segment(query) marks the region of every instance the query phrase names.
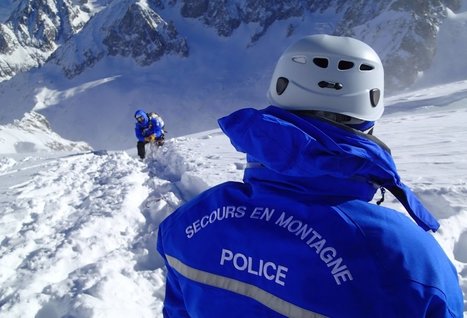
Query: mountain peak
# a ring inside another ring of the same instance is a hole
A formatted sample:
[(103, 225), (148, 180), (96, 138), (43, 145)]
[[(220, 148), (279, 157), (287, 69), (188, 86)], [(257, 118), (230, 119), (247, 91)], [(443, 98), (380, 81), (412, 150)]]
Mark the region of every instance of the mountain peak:
[(139, 1), (129, 5), (128, 9), (122, 18), (117, 20), (108, 30), (103, 42), (107, 47), (109, 55), (131, 57), (140, 65), (149, 65), (156, 61), (165, 54), (172, 53), (187, 57), (188, 53), (188, 48), (186, 40), (179, 37), (178, 33), (173, 23), (167, 23), (144, 1)]
[[(399, 0), (388, 3), (384, 0), (351, 2), (343, 0), (319, 0), (273, 2), (264, 0), (220, 0), (216, 1), (196, 0), (83, 0), (76, 4), (77, 0), (21, 0), (4, 24), (0, 24), (0, 80), (10, 78), (15, 74), (43, 64), (53, 54), (53, 63), (61, 66), (69, 79), (81, 73), (88, 67), (92, 67), (105, 56), (121, 56), (131, 58), (139, 65), (146, 66), (158, 61), (164, 55), (173, 54), (184, 57), (188, 56), (190, 39), (185, 32), (181, 36), (176, 29), (188, 24), (214, 29), (220, 37), (229, 40), (237, 34), (239, 29), (247, 30), (246, 37), (250, 39), (248, 48), (255, 45), (272, 32), (276, 38), (284, 40), (302, 33), (325, 33), (351, 36), (366, 42), (378, 52), (386, 68), (387, 90), (397, 90), (408, 87), (416, 81), (419, 74), (430, 67), (436, 51), (438, 30), (447, 15), (448, 8), (454, 11), (459, 10), (461, 0), (432, 0), (413, 2)], [(177, 22), (169, 22), (167, 15)], [(193, 24), (194, 19), (201, 23)]]
[(151, 64), (167, 54), (176, 54), (184, 57), (188, 56), (188, 46), (186, 40), (180, 37), (173, 24), (166, 22), (158, 15), (147, 1), (128, 0), (113, 2), (109, 7), (96, 14), (94, 18), (85, 26), (82, 31), (55, 52), (49, 60), (62, 67), (67, 77), (71, 78), (79, 74), (86, 68), (94, 65), (105, 56), (117, 56), (130, 57), (142, 66)]
[(89, 18), (88, 14), (82, 11), (78, 6), (74, 6), (71, 0), (23, 0), (18, 2), (17, 6), (12, 12), (7, 20), (4, 24), (0, 24), (0, 76), (3, 78), (8, 78), (18, 73), (43, 64), (48, 57), (57, 47), (79, 31), (85, 24)]

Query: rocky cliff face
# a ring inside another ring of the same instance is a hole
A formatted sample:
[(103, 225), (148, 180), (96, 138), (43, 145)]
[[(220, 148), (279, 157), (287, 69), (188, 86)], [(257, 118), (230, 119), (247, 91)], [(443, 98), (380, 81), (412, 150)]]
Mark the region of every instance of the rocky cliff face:
[(458, 10), (460, 6), (460, 1), (444, 1), (440, 0), (412, 1), (397, 0), (389, 3), (382, 1), (363, 1), (346, 9), (343, 20), (336, 28), (336, 34), (354, 36), (372, 45), (378, 52), (382, 58), (386, 73), (386, 86), (390, 89), (396, 90), (408, 87), (416, 80), (419, 73), (429, 68), (436, 51), (437, 35), (440, 25), (447, 16), (447, 9)]
[(178, 54), (182, 56), (188, 56), (188, 47), (185, 39), (179, 37), (178, 33), (174, 25), (166, 22), (154, 11), (149, 8), (141, 7), (139, 4), (133, 3), (128, 8), (123, 17), (110, 27), (103, 41), (107, 48), (109, 55), (114, 56), (118, 55), (127, 57), (131, 57), (139, 64), (143, 66), (151, 64), (159, 59), (165, 54), (172, 53)]
[(252, 25), (249, 46), (253, 46), (265, 36), (274, 24), (290, 21), (287, 31), (291, 36), (295, 29), (300, 27), (300, 18), (317, 19), (331, 15), (335, 18), (329, 33), (356, 37), (370, 44), (380, 55), (386, 68), (387, 86), (389, 90), (397, 90), (408, 86), (414, 82), (421, 71), (429, 68), (436, 49), (438, 27), (446, 16), (447, 8), (456, 11), (460, 6), (460, 0), (393, 1), (377, 0), (350, 1), (342, 0), (287, 0), (279, 1), (257, 0), (97, 0), (90, 2), (82, 0), (78, 3), (72, 0), (21, 0), (5, 24), (0, 24), (0, 79), (7, 79), (17, 73), (42, 64), (47, 59), (63, 68), (68, 77), (72, 77), (93, 66), (105, 56), (122, 56), (134, 59), (140, 66), (148, 65), (158, 61), (163, 55), (172, 54), (188, 58), (190, 39), (177, 32), (177, 24), (164, 19), (164, 10), (169, 8), (178, 10), (181, 18), (200, 21), (204, 25), (215, 30), (220, 37), (230, 38), (241, 25)]
[[(221, 0), (217, 1), (197, 0), (179, 0), (180, 12), (183, 17), (201, 20), (206, 26), (216, 29), (219, 36), (229, 37), (241, 24), (257, 23), (260, 29), (251, 35), (251, 43), (259, 42), (271, 25), (280, 21), (309, 15), (318, 17), (324, 12), (333, 12), (337, 16), (341, 17), (334, 27), (333, 34), (352, 36), (360, 39), (373, 46), (380, 55), (386, 68), (387, 86), (389, 90), (395, 90), (407, 87), (415, 81), (419, 73), (430, 67), (432, 59), (436, 51), (436, 41), (438, 28), (447, 14), (447, 7), (456, 12), (460, 7), (460, 0), (443, 0), (409, 1), (402, 0), (388, 1), (376, 1), (372, 0), (356, 1), (334, 0), (309, 0), (305, 1), (295, 0), (276, 1), (260, 0)], [(175, 5), (177, 1), (166, 1), (166, 5)], [(288, 32), (292, 34), (294, 28), (291, 24)]]
[(154, 10), (153, 6), (149, 2), (129, 0), (131, 1), (115, 1), (107, 8), (97, 13), (81, 32), (52, 54), (50, 61), (62, 67), (67, 77), (71, 78), (82, 72), (88, 67), (92, 67), (105, 56), (122, 56), (132, 58), (141, 66), (152, 64), (167, 54), (175, 54), (183, 57), (188, 55), (188, 46), (186, 40), (179, 35), (173, 24), (165, 22)]
[(31, 68), (42, 64), (55, 49), (79, 31), (87, 21), (89, 17), (78, 7), (73, 5), (71, 0), (24, 0), (18, 2), (17, 6), (4, 24), (0, 24), (0, 79), (8, 78), (19, 72), (27, 70)]
[(188, 47), (185, 39), (179, 36), (174, 25), (166, 22), (152, 9), (156, 4), (152, 1), (139, 1), (135, 0), (113, 1), (109, 0), (93, 1), (93, 6), (85, 0), (79, 2), (68, 0), (22, 0), (11, 14), (9, 19), (4, 24), (0, 24), (0, 80), (10, 78), (18, 73), (43, 64), (49, 57), (56, 64), (61, 66), (68, 77), (72, 77), (93, 66), (105, 56), (120, 56), (131, 57), (139, 64), (144, 66), (153, 63), (165, 54), (174, 53), (183, 56), (188, 56)]

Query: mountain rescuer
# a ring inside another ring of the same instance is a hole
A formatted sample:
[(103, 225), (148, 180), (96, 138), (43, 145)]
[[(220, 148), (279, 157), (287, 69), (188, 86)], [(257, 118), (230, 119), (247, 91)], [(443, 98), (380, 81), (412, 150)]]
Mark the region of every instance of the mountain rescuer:
[[(158, 250), (164, 259), (167, 268), (166, 289), (163, 312), (165, 318), (196, 317), (212, 318), (255, 317), (360, 317), (463, 317), (463, 300), (456, 270), (443, 250), (431, 234), (439, 228), (438, 222), (401, 180), (388, 147), (373, 135), (374, 123), (383, 115), (384, 77), (383, 66), (376, 52), (366, 44), (353, 38), (324, 35), (311, 35), (303, 38), (288, 47), (277, 62), (268, 92), (272, 105), (264, 109), (243, 108), (219, 120), (219, 125), (237, 150), (248, 155), (243, 182), (226, 182), (205, 191), (172, 213), (159, 225)], [(378, 189), (390, 191), (406, 210), (407, 214), (379, 205), (383, 200), (373, 203), (374, 198), (381, 198)]]
[(143, 110), (140, 109), (135, 112), (134, 116), (136, 120), (135, 129), (135, 134), (138, 141), (137, 144), (137, 148), (138, 156), (142, 159), (144, 159), (146, 154), (145, 147), (146, 143), (155, 142), (159, 146), (163, 145), (165, 136), (164, 126), (164, 122), (161, 116), (154, 112), (147, 113)]

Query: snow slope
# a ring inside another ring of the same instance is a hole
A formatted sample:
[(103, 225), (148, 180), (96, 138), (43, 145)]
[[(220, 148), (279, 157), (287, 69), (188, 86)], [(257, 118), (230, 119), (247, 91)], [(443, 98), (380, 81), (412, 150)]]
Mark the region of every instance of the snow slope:
[[(123, 151), (54, 152), (46, 154), (4, 154), (0, 156), (0, 317), (45, 318), (64, 317), (160, 317), (164, 295), (164, 270), (161, 259), (155, 250), (156, 234), (159, 223), (177, 207), (208, 187), (229, 180), (241, 180), (244, 166), (244, 155), (236, 152), (219, 129), (168, 140), (154, 157), (143, 162), (138, 160), (134, 149)], [(467, 80), (396, 96), (386, 100), (389, 105), (375, 132), (391, 148), (403, 180), (412, 187), (440, 221), (441, 229), (434, 235), (453, 262), (458, 272), (463, 292), (467, 295), (467, 145), (467, 128)], [(384, 205), (403, 209), (389, 194)]]
[(49, 123), (44, 116), (34, 112), (24, 113), (22, 120), (16, 120), (11, 124), (0, 126), (0, 153), (30, 153), (39, 152), (62, 151), (83, 151), (92, 149), (89, 145), (83, 142), (75, 142), (64, 139), (56, 133), (52, 131)]

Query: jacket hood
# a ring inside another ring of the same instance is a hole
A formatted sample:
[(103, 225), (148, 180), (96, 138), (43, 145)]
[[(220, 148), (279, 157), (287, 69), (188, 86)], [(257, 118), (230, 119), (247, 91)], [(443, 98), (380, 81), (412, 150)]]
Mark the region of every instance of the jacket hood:
[(146, 126), (149, 122), (149, 118), (146, 112), (142, 110), (137, 110), (135, 113), (134, 117), (136, 118), (141, 116), (142, 118), (143, 116), (144, 121), (140, 123), (140, 122), (137, 121), (137, 125), (138, 124), (141, 126)]
[(296, 180), (325, 177), (332, 179), (336, 189), (347, 180), (365, 180), (365, 184), (378, 186), (386, 188), (401, 202), (415, 222), (425, 230), (437, 231), (439, 224), (408, 187), (402, 183), (389, 149), (375, 137), (366, 135), (350, 128), (318, 118), (305, 116), (298, 116), (290, 112), (274, 106), (270, 106), (262, 110), (250, 108), (242, 109), (220, 119), (219, 124), (221, 128), (230, 139), (232, 144), (238, 151), (246, 153), (249, 161), (259, 163), (268, 169), (272, 177)]

